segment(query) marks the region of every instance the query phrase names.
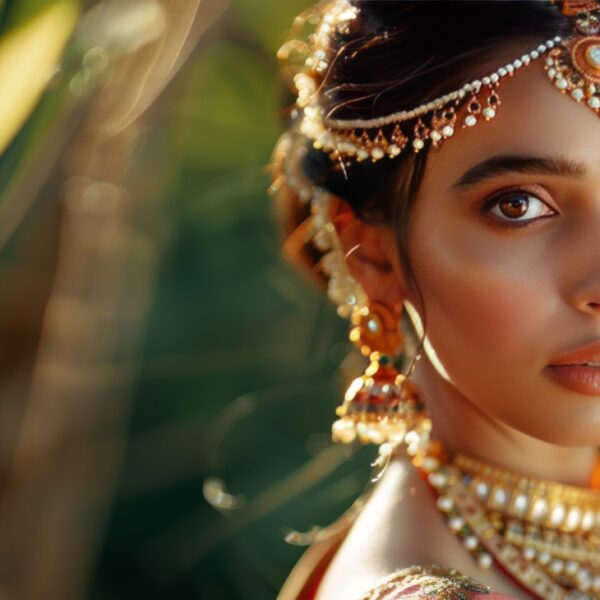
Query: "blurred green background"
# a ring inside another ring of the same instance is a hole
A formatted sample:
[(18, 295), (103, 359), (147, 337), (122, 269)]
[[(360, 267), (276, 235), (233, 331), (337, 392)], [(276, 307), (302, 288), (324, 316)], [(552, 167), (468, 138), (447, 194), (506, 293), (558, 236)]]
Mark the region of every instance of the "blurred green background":
[[(118, 403), (129, 403), (123, 425), (102, 434), (121, 438), (108, 494), (98, 499), (100, 519), (84, 596), (99, 600), (182, 598), (262, 600), (273, 598), (304, 549), (283, 539), (291, 530), (306, 531), (329, 524), (348, 508), (367, 483), (371, 454), (365, 450), (350, 458), (344, 450), (331, 447), (328, 430), (341, 394), (340, 371), (349, 354), (345, 326), (321, 293), (280, 257), (280, 240), (267, 192), (269, 155), (284, 125), (284, 88), (275, 56), (294, 17), (310, 3), (298, 0), (235, 0), (229, 4), (214, 4), (194, 41), (194, 50), (152, 109), (151, 125), (143, 126), (129, 183), (139, 198), (132, 218), (153, 273), (146, 285), (146, 308), (139, 312), (139, 343), (129, 352), (112, 351), (105, 377), (118, 387), (120, 369), (133, 373)], [(91, 27), (79, 31), (79, 21), (63, 58), (63, 75), (41, 98), (0, 161), (1, 190), (6, 198), (19, 170), (41, 173), (39, 164), (27, 163), (48, 137), (62, 140), (60, 132), (78, 130), (80, 121), (64, 119), (65, 106), (84, 95), (90, 102), (105, 84), (101, 80), (95, 89), (86, 78), (103, 56), (84, 52)], [(32, 192), (31, 206), (2, 249), (3, 264), (24, 264), (35, 248), (39, 230), (46, 231), (36, 272), (46, 283), (34, 292), (39, 325), (46, 309), (56, 254), (61, 182), (48, 177), (39, 194)], [(2, 23), (4, 32), (21, 9), (11, 2), (3, 4)], [(37, 334), (32, 333), (26, 356), (38, 361)], [(61, 2), (30, 2), (29, 20), (45, 6)], [(103, 14), (109, 29), (117, 26), (119, 10)], [(81, 16), (101, 2), (74, 2)], [(55, 154), (72, 142), (68, 138), (52, 146)], [(82, 55), (95, 64), (79, 72)]]

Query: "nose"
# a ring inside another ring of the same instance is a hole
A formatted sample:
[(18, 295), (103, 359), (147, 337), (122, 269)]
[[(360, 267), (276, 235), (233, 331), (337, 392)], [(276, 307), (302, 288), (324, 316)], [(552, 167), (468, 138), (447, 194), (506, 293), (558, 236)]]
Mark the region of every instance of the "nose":
[(572, 304), (578, 311), (591, 316), (600, 316), (600, 274), (597, 274), (594, 280), (589, 280), (578, 287), (574, 292), (572, 296)]

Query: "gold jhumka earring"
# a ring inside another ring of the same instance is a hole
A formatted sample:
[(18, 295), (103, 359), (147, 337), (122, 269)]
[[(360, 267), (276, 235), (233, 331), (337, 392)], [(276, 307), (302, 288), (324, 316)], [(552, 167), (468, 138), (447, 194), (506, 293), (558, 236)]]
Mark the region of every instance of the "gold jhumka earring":
[(331, 196), (325, 189), (307, 182), (299, 167), (309, 145), (323, 152), (344, 171), (355, 163), (395, 159), (408, 148), (417, 154), (429, 145), (435, 151), (460, 128), (468, 128), (495, 118), (501, 105), (499, 91), (502, 81), (539, 60), (552, 86), (600, 116), (600, 3), (596, 0), (549, 0), (573, 21), (573, 34), (565, 39), (557, 35), (488, 75), (415, 108), (372, 119), (337, 120), (322, 107), (320, 92), (332, 53), (331, 42), (336, 33), (348, 33), (360, 12), (360, 4), (342, 0), (323, 2), (300, 19), (317, 26), (308, 43), (292, 41), (283, 46), (278, 56), (284, 60), (300, 49), (307, 56), (293, 78), (297, 94), (293, 125), (279, 142), (272, 157), (275, 175), (272, 193), (287, 185), (311, 208), (309, 239), (323, 256), (319, 265), (328, 278), (328, 293), (340, 316), (350, 319), (350, 339), (370, 361), (364, 373), (351, 382), (332, 428), (333, 441), (344, 443), (372, 443), (380, 446), (380, 457), (389, 457), (397, 446), (404, 444), (412, 461), (430, 487), (450, 529), (483, 569), (497, 563), (530, 593), (545, 600), (575, 600), (600, 599), (600, 491), (526, 477), (470, 457), (451, 454), (430, 437), (431, 423), (408, 371), (401, 374), (396, 366), (403, 349), (404, 336), (400, 327), (401, 314), (369, 300), (361, 286), (350, 274), (331, 213)]
[[(352, 381), (345, 394), (343, 403), (335, 410), (338, 418), (332, 425), (332, 437), (335, 442), (373, 444), (380, 446), (380, 455), (384, 458), (389, 456), (397, 445), (406, 444), (409, 454), (416, 455), (427, 442), (431, 424), (415, 387), (409, 377), (420, 355), (412, 356), (405, 374), (398, 371), (398, 364), (403, 355), (405, 337), (401, 327), (402, 309), (395, 310), (369, 299), (361, 286), (349, 271), (331, 212), (331, 195), (320, 187), (303, 187), (298, 176), (287, 165), (286, 180), (299, 190), (300, 197), (310, 198), (312, 227), (310, 233), (312, 241), (323, 255), (319, 265), (328, 278), (328, 296), (337, 306), (337, 314), (350, 320), (349, 339), (369, 361), (363, 374)], [(275, 152), (275, 161), (290, 152), (291, 139), (284, 136)]]
[(403, 336), (399, 329), (399, 316), (381, 304), (371, 302), (365, 307), (358, 307), (352, 312), (349, 339), (358, 346), (362, 354), (368, 356), (369, 362), (364, 374), (354, 380), (346, 392), (343, 404), (337, 408), (336, 412), (339, 418), (332, 426), (333, 441), (351, 442), (358, 438), (361, 443), (372, 443), (380, 445), (386, 442), (400, 443), (411, 428), (412, 423), (422, 410), (422, 406), (414, 389), (409, 385), (405, 375), (399, 373), (393, 360), (401, 353)]

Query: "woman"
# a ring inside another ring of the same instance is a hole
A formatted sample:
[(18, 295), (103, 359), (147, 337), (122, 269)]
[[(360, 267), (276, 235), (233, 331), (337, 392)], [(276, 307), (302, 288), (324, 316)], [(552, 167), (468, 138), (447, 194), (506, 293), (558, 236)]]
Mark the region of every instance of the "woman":
[[(296, 22), (316, 26), (308, 41), (291, 40), (280, 50), (298, 92), (291, 125), (274, 152), (275, 189), (289, 224), (299, 225), (289, 237), (287, 248), (310, 233), (315, 246), (303, 252), (314, 273), (329, 277), (329, 295), (351, 322), (350, 338), (369, 359), (366, 373), (351, 384), (332, 430), (335, 441), (379, 444), (384, 474), (354, 521), (307, 551), (279, 596), (323, 600), (365, 598), (600, 598), (600, 495), (593, 478), (600, 433), (600, 5), (589, 0), (496, 2), (356, 2), (337, 0), (322, 3)], [(400, 373), (399, 356), (409, 359)]]

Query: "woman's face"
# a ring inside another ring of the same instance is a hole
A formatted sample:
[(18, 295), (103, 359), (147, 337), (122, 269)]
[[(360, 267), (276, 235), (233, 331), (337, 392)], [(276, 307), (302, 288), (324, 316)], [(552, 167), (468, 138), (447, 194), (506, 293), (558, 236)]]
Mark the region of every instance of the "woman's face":
[[(534, 64), (500, 86), (501, 105), (496, 119), (461, 132), (428, 158), (422, 186), (409, 220), (408, 248), (413, 270), (423, 297), (428, 338), (456, 389), (490, 416), (525, 433), (552, 443), (578, 446), (600, 444), (600, 391), (583, 393), (557, 383), (546, 367), (558, 357), (580, 346), (600, 339), (600, 120), (594, 112), (554, 89), (539, 64)], [(497, 163), (499, 168), (474, 167)], [(417, 297), (408, 298), (418, 307)]]

